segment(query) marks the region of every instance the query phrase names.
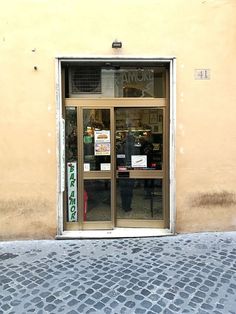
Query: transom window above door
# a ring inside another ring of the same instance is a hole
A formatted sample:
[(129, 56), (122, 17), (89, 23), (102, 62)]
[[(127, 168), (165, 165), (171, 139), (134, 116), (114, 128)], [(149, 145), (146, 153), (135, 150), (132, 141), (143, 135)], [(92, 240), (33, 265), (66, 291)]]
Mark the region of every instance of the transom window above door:
[(138, 98), (162, 98), (166, 97), (166, 70), (165, 66), (144, 66), (137, 63), (131, 67), (130, 65), (115, 65), (108, 62), (100, 65), (92, 65), (94, 66), (84, 64), (76, 65), (69, 65), (65, 68), (68, 79), (68, 83), (65, 90), (66, 97), (73, 98)]

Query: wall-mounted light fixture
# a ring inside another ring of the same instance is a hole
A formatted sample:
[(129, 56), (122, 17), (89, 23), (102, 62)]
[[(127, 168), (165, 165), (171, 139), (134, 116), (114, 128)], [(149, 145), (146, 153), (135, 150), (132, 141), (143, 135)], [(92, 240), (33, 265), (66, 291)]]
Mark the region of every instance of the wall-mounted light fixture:
[(120, 41), (115, 40), (112, 44), (112, 48), (119, 49), (117, 48), (122, 48), (122, 42)]

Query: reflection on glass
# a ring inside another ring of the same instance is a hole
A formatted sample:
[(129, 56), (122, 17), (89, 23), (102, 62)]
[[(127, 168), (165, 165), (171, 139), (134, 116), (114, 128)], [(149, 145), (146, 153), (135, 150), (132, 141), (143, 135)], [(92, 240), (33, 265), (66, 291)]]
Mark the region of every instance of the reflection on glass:
[(111, 189), (110, 180), (85, 180), (84, 183), (84, 221), (111, 221)]
[(65, 135), (66, 155), (66, 161), (77, 161), (77, 108), (75, 107), (66, 107), (65, 116)]
[(129, 108), (117, 108), (115, 112), (116, 114), (116, 154), (117, 168), (118, 170), (133, 169), (144, 169), (161, 170), (163, 161), (163, 109)]
[(66, 107), (65, 112), (65, 152), (66, 152), (65, 156), (66, 160), (65, 161), (66, 165), (65, 170), (66, 168), (66, 201), (67, 207), (66, 216), (68, 222), (74, 222), (78, 221), (78, 208), (77, 191), (78, 187), (77, 180), (77, 109), (74, 107)]
[(110, 162), (111, 148), (110, 120), (110, 109), (84, 109), (83, 114), (83, 127), (84, 133), (83, 137), (84, 153), (84, 171), (94, 171), (105, 170), (109, 169)]
[(115, 97), (134, 97), (132, 98), (139, 97), (143, 98), (148, 97), (157, 97), (161, 98), (165, 97), (164, 94), (164, 82), (165, 72), (164, 68), (147, 67), (131, 68), (125, 68), (125, 67), (115, 71), (114, 75), (115, 87)]
[(127, 98), (125, 97), (142, 98), (148, 97), (155, 98), (165, 98), (165, 84), (166, 80), (165, 76), (166, 71), (166, 67), (144, 66), (141, 63), (134, 66), (101, 66), (72, 66), (69, 70), (69, 97), (81, 97), (92, 98), (96, 97), (113, 98)]
[(117, 181), (117, 219), (136, 219), (155, 220), (159, 220), (163, 219), (163, 198), (162, 179), (140, 179), (119, 178)]

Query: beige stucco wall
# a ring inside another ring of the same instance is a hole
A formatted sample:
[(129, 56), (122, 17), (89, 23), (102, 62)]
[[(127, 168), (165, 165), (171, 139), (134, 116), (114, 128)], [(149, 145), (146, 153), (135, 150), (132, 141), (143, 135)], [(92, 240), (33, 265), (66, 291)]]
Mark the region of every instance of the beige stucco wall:
[[(113, 0), (93, 1), (39, 0), (12, 0), (4, 3), (0, 13), (0, 65), (1, 69), (0, 82), (1, 109), (0, 120), (0, 239), (23, 238), (49, 238), (55, 236), (57, 224), (57, 162), (55, 80), (55, 57), (59, 55), (114, 55), (118, 52), (111, 49), (111, 42), (117, 38), (123, 42), (123, 49), (117, 54), (129, 56), (176, 56), (177, 64), (177, 87), (176, 172), (177, 232), (220, 230), (233, 230), (236, 226), (236, 205), (235, 201), (236, 185), (236, 127), (235, 123), (236, 109), (236, 83), (235, 79), (236, 61), (236, 0), (230, 0)], [(206, 68), (211, 70), (211, 79), (207, 81), (194, 80), (194, 69)]]

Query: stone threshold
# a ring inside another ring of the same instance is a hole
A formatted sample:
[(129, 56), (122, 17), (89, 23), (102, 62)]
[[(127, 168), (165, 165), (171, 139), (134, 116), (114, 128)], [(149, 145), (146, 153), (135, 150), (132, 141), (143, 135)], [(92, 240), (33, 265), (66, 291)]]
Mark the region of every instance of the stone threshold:
[(65, 240), (66, 239), (96, 239), (119, 238), (132, 238), (149, 237), (153, 237), (170, 236), (175, 234), (168, 229), (155, 229), (147, 228), (149, 229), (141, 228), (114, 228), (116, 229), (108, 230), (94, 230), (72, 231), (65, 231), (60, 235), (56, 235), (56, 239), (60, 240), (61, 239)]

